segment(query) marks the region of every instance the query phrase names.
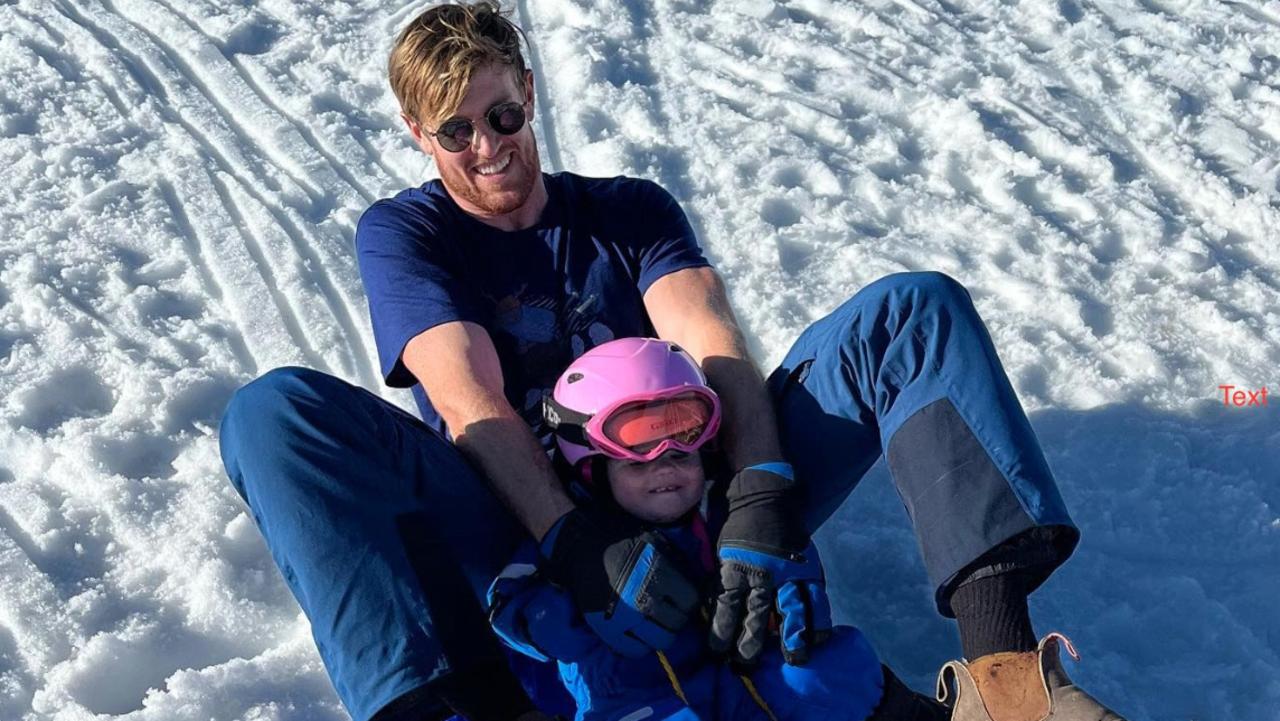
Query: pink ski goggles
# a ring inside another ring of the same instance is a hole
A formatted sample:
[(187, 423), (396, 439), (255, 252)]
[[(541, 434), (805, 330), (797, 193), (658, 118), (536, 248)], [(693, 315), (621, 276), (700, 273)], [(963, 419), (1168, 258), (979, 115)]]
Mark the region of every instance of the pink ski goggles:
[(594, 414), (584, 414), (564, 407), (548, 395), (544, 400), (543, 412), (544, 420), (561, 438), (571, 443), (590, 447), (611, 458), (644, 462), (655, 460), (668, 450), (694, 452), (716, 435), (720, 424), (721, 410), (718, 397), (708, 389), (692, 386), (683, 386), (657, 392), (637, 394), (620, 399)]

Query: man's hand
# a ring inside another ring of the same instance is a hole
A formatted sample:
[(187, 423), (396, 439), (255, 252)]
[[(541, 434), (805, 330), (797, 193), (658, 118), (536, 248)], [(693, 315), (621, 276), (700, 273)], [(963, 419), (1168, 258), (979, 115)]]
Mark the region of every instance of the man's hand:
[(807, 662), (812, 647), (828, 638), (832, 625), (821, 560), (786, 498), (794, 483), (791, 467), (784, 463), (772, 463), (746, 468), (733, 477), (728, 490), (729, 514), (719, 537), (720, 583), (710, 634), (710, 645), (713, 651), (730, 657), (731, 662), (744, 667), (757, 663), (763, 650), (775, 610), (781, 615), (782, 650), (787, 663), (798, 665)]
[(675, 561), (677, 553), (659, 533), (641, 531), (629, 518), (577, 507), (559, 519), (543, 539), (540, 546), (548, 578), (567, 589), (587, 623), (613, 649), (624, 656), (637, 657), (669, 647), (698, 605), (698, 591), (682, 572)]

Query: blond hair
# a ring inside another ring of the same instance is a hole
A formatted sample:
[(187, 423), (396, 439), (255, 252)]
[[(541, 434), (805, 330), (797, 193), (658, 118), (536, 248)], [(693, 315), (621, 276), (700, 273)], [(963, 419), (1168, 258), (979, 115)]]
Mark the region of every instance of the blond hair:
[(518, 85), (522, 88), (526, 66), (520, 47), (521, 30), (504, 16), (497, 1), (482, 0), (468, 5), (449, 4), (432, 7), (415, 17), (400, 34), (391, 52), (388, 65), (390, 85), (404, 113), (420, 123), (439, 124), (457, 111), (466, 95), (472, 75), (476, 70), (492, 64), (509, 66), (516, 75)]

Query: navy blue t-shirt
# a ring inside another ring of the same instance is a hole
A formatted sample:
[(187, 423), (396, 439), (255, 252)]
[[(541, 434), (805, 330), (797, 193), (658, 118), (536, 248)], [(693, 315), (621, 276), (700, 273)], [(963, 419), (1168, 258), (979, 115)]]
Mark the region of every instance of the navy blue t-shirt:
[(708, 265), (680, 206), (666, 191), (652, 181), (623, 177), (595, 179), (564, 172), (543, 176), (549, 200), (540, 220), (531, 228), (508, 232), (484, 224), (460, 210), (438, 179), (374, 203), (359, 220), (355, 244), (385, 382), (392, 387), (412, 387), (424, 422), (444, 432), (446, 428), (401, 358), (407, 343), (425, 330), (449, 321), (471, 321), (486, 328), (496, 348), (504, 375), (506, 399), (542, 438), (540, 401), (567, 365), (587, 350), (614, 338), (654, 334), (641, 297), (656, 279), (677, 270)]

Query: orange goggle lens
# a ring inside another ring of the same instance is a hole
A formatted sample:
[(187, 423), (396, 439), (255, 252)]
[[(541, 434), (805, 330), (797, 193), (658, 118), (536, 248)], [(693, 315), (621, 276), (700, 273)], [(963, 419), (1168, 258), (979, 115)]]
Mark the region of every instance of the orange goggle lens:
[(613, 412), (602, 426), (602, 432), (608, 439), (634, 452), (643, 453), (652, 449), (665, 440), (671, 440), (687, 445), (694, 443), (701, 437), (714, 414), (714, 407), (708, 399), (698, 394), (689, 393), (662, 400), (637, 402), (625, 405)]

